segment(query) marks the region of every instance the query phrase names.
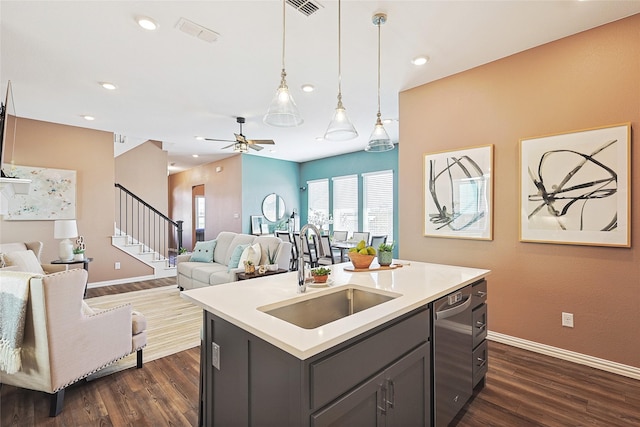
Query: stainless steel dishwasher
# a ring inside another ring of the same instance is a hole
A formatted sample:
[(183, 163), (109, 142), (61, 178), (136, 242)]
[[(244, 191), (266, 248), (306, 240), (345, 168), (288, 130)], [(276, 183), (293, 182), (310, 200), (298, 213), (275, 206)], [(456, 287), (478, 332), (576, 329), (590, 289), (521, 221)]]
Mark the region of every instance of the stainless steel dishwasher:
[(468, 285), (462, 289), (433, 302), (433, 344), (434, 370), (433, 374), (434, 388), (434, 422), (437, 427), (446, 426), (450, 423), (471, 396), (472, 392), (472, 352), (473, 348), (472, 325), (472, 285)]

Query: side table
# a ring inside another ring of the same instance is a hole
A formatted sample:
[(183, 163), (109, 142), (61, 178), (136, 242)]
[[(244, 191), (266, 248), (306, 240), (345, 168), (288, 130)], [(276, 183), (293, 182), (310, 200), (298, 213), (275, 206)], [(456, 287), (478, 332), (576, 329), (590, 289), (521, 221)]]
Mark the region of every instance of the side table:
[(279, 269), (275, 271), (268, 271), (260, 275), (257, 271), (253, 273), (246, 273), (242, 272), (237, 274), (238, 281), (261, 277), (284, 273), (288, 272), (290, 270), (283, 269)]
[[(82, 260), (73, 260), (67, 261), (59, 260), (59, 259), (51, 261), (51, 264), (64, 264), (68, 265), (77, 264), (83, 263), (83, 267), (88, 273), (89, 267), (89, 263), (93, 261), (93, 258), (88, 258), (86, 257)], [(88, 282), (85, 286), (84, 296), (86, 297), (87, 288)]]

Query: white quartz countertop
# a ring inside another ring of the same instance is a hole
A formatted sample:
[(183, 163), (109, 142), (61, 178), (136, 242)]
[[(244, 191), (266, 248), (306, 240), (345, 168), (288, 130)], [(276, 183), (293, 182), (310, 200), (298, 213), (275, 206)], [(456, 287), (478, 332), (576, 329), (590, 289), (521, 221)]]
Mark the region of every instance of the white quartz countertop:
[[(331, 266), (332, 272), (330, 276), (331, 286), (322, 288), (308, 287), (306, 293), (297, 293), (297, 271), (225, 284), (183, 291), (181, 296), (208, 311), (253, 334), (303, 360), (400, 316), (487, 276), (491, 270), (399, 260), (394, 260), (394, 264), (404, 264), (400, 269), (360, 272), (344, 271), (345, 267), (352, 268), (351, 262)], [(370, 288), (382, 293), (400, 295), (394, 299), (314, 329), (304, 329), (260, 311), (260, 307), (269, 306), (313, 298), (323, 292), (331, 292), (349, 285)]]

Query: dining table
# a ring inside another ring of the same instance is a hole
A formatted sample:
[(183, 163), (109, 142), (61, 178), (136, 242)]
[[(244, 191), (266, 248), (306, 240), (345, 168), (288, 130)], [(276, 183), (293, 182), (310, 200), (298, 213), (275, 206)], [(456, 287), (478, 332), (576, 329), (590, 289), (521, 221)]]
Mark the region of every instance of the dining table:
[(352, 248), (356, 247), (357, 246), (359, 242), (358, 242), (354, 240), (348, 240), (344, 241), (335, 241), (331, 242), (332, 249), (333, 248), (335, 248), (340, 250), (340, 258), (341, 262), (343, 262), (348, 261), (348, 258), (345, 258), (345, 252)]

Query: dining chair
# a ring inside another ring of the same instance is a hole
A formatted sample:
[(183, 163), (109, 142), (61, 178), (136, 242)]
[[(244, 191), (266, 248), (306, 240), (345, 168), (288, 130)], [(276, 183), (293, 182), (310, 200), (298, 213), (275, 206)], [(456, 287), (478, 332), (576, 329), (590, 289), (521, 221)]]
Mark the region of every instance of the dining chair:
[(377, 250), (380, 244), (385, 243), (386, 243), (387, 239), (387, 235), (373, 235), (375, 236), (371, 236), (371, 241), (370, 246)]
[(276, 236), (277, 237), (286, 242), (292, 243), (291, 252), (291, 259), (289, 265), (289, 270), (291, 271), (297, 269), (297, 250), (296, 243), (294, 239), (292, 239), (291, 235), (288, 231), (284, 231), (280, 230), (275, 232)]
[[(305, 263), (309, 263), (311, 267), (317, 266), (317, 257), (315, 253), (315, 247), (314, 250), (310, 250), (309, 240), (307, 235), (301, 236), (300, 233), (294, 233), (294, 238), (299, 251), (301, 250), (302, 252), (303, 259)], [(298, 255), (299, 258), (300, 251)]]
[(364, 240), (366, 245), (370, 244), (369, 243), (369, 237), (370, 233), (368, 232), (354, 232), (352, 238), (352, 240), (359, 242), (359, 241)]
[(334, 231), (333, 234), (333, 239), (336, 241), (346, 241), (348, 236), (348, 231)]
[[(321, 247), (321, 253), (318, 254), (318, 259), (317, 261), (318, 265), (327, 265), (334, 264), (335, 260), (329, 236), (325, 235), (320, 236), (320, 242), (315, 234), (313, 237), (316, 247)], [(340, 256), (338, 253), (338, 257)]]

